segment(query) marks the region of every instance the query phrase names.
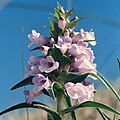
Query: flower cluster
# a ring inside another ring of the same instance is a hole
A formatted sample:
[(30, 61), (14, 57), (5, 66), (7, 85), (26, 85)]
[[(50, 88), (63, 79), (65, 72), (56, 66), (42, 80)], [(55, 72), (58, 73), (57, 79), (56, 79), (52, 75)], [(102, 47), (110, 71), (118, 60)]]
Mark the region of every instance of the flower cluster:
[[(26, 77), (33, 76), (32, 83), (34, 86), (33, 90), (27, 91), (29, 90), (24, 91), (24, 93), (27, 97), (27, 102), (32, 104), (32, 100), (43, 92), (43, 90), (51, 89), (54, 83), (56, 82), (60, 84), (65, 92), (65, 94), (69, 96), (73, 99), (78, 99), (79, 102), (83, 102), (93, 100), (94, 92), (95, 90), (93, 86), (88, 83), (85, 79), (80, 80), (76, 82), (77, 81), (73, 78), (77, 78), (73, 76), (83, 75), (91, 73), (96, 73), (96, 63), (95, 65), (94, 60), (95, 58), (94, 53), (90, 47), (90, 45), (96, 45), (95, 37), (93, 31), (84, 31), (82, 28), (79, 32), (75, 32), (74, 29), (75, 26), (78, 21), (77, 17), (70, 21), (69, 16), (72, 11), (63, 11), (62, 12), (60, 8), (57, 8), (54, 15), (56, 19), (57, 20), (51, 20), (50, 22), (50, 26), (51, 36), (47, 37), (42, 35), (36, 31), (32, 29), (32, 33), (28, 35), (28, 37), (31, 41), (31, 43), (27, 46), (33, 50), (39, 50), (40, 54), (40, 56), (31, 56), (28, 63), (27, 68), (27, 72), (25, 76)], [(55, 13), (57, 12), (61, 13), (59, 14)], [(86, 76), (87, 77), (90, 75)]]

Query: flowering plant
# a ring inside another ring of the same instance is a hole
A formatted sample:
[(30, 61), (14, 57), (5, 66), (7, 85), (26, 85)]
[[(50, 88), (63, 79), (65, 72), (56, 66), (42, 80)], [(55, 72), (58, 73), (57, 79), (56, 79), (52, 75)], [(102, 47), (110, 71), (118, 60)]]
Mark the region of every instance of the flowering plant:
[[(48, 112), (48, 119), (56, 120), (56, 119), (60, 120), (64, 119), (65, 114), (70, 113), (72, 119), (75, 120), (77, 119), (74, 110), (84, 107), (92, 107), (96, 108), (102, 116), (103, 120), (108, 120), (108, 116), (102, 111), (99, 109), (105, 109), (114, 113), (120, 115), (120, 113), (114, 109), (104, 104), (94, 101), (94, 95), (96, 91), (93, 84), (90, 84), (88, 81), (89, 77), (93, 79), (93, 83), (97, 79), (101, 81), (106, 87), (111, 89), (118, 99), (119, 101), (120, 99), (118, 94), (108, 81), (99, 73), (97, 72), (96, 67), (97, 66), (94, 62), (95, 57), (93, 51), (90, 46), (92, 45), (95, 46), (96, 44), (95, 36), (93, 31), (84, 31), (82, 28), (79, 32), (75, 32), (74, 29), (77, 23), (80, 19), (76, 17), (70, 20), (70, 16), (74, 10), (66, 11), (62, 7), (59, 3), (53, 15), (55, 19), (50, 19), (50, 35), (49, 37), (41, 35), (41, 34), (34, 30), (31, 31), (33, 32), (27, 36), (31, 41), (28, 46), (32, 50), (30, 51), (38, 50), (41, 56), (31, 56), (28, 63), (27, 67), (27, 72), (25, 75), (25, 79), (17, 84), (10, 89), (13, 90), (23, 86), (29, 85), (33, 85), (33, 90), (25, 90), (24, 93), (26, 97), (26, 102), (11, 107), (0, 113), (0, 115), (13, 110), (21, 108), (29, 107), (33, 108), (42, 109)], [(57, 110), (53, 110), (52, 108), (45, 104), (38, 102), (32, 100), (43, 93), (48, 96), (53, 98), (57, 103)], [(77, 100), (77, 104), (71, 103), (72, 99)]]

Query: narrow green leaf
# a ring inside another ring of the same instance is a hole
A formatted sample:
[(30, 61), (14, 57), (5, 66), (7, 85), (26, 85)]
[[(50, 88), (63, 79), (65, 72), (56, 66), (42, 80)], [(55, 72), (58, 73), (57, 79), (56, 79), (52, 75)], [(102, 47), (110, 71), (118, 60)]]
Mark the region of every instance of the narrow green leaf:
[(55, 27), (54, 29), (54, 21), (49, 18), (50, 26), (50, 32), (54, 31)]
[(84, 42), (92, 42), (96, 40), (94, 40), (84, 40)]
[(94, 77), (99, 80), (104, 84), (107, 89), (109, 89), (109, 88), (105, 81), (98, 76), (97, 74), (91, 73), (89, 74), (93, 77)]
[(16, 85), (11, 88), (11, 90), (14, 90), (21, 87), (28, 85), (33, 85), (32, 80), (34, 76), (31, 76), (27, 78), (16, 84)]
[(72, 14), (73, 10), (72, 8), (71, 10), (67, 11), (64, 13), (64, 17), (67, 18)]
[(53, 89), (49, 88), (45, 89), (45, 87), (42, 91), (44, 94), (48, 96), (53, 98), (54, 101), (56, 99), (54, 93)]
[(54, 118), (49, 114), (47, 114), (47, 120), (54, 120)]
[(40, 50), (41, 47), (39, 46), (37, 47), (32, 49), (29, 51)]
[(101, 81), (108, 89), (112, 89), (111, 90), (119, 101), (120, 101), (120, 96), (119, 95), (113, 87), (106, 78), (102, 76), (98, 71), (97, 74), (98, 75), (91, 73), (89, 74), (94, 77), (95, 77)]
[(65, 12), (65, 11), (61, 5), (57, 2), (57, 9), (60, 13), (64, 14)]
[(76, 110), (80, 108), (88, 107), (99, 108), (104, 109), (117, 114), (120, 115), (120, 113), (114, 109), (104, 104), (97, 102), (92, 101), (88, 101), (86, 102), (72, 106), (72, 107), (64, 109), (62, 112), (61, 110), (62, 114), (66, 114), (74, 110)]
[(97, 73), (97, 74), (101, 80), (103, 80), (108, 87), (108, 88), (112, 89), (110, 90), (112, 91), (119, 101), (120, 101), (120, 96), (119, 95), (113, 87), (106, 78), (105, 78), (99, 73)]
[(119, 67), (119, 71), (120, 69), (120, 61), (118, 57), (117, 59)]
[(111, 120), (109, 116), (104, 112), (97, 108), (97, 110), (103, 119), (104, 120)]
[(86, 79), (86, 77), (90, 74), (88, 73), (82, 75), (80, 74), (76, 74), (72, 72), (64, 72), (64, 73), (60, 75), (60, 79), (64, 81), (65, 83), (69, 82), (78, 83), (76, 82), (81, 82)]
[(13, 106), (1, 112), (0, 111), (0, 115), (2, 115), (11, 111), (18, 110), (16, 109), (29, 108), (33, 108), (45, 110), (47, 112), (52, 116), (54, 120), (62, 120), (60, 116), (56, 111), (52, 109), (48, 106), (42, 103), (38, 102), (34, 102), (36, 101), (32, 102), (32, 104), (28, 104), (24, 102), (25, 103), (21, 103)]
[[(70, 98), (67, 94), (65, 97), (66, 104), (67, 102), (67, 107), (71, 107), (72, 106), (71, 103)], [(75, 111), (71, 111), (70, 113), (72, 118), (72, 120), (76, 120), (76, 118)]]
[(67, 22), (66, 28), (68, 28), (73, 29), (76, 25), (79, 20), (78, 17), (75, 17), (75, 18), (68, 23)]
[(62, 14), (56, 9), (55, 8), (55, 13), (53, 14), (57, 21), (58, 21), (60, 16), (62, 16)]
[(60, 36), (62, 32), (62, 29), (59, 28), (57, 22), (54, 20), (50, 19), (49, 22), (50, 20), (50, 29), (51, 35), (57, 43), (57, 39), (59, 35)]

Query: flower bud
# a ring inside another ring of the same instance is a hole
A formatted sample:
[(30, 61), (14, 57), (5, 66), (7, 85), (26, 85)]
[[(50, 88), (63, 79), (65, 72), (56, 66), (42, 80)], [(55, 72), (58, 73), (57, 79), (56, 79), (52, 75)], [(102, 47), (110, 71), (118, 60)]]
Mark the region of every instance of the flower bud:
[(63, 30), (64, 29), (66, 25), (66, 21), (64, 17), (60, 16), (58, 22), (58, 27)]
[(64, 33), (64, 37), (69, 37), (70, 33), (70, 30), (68, 29), (66, 29)]

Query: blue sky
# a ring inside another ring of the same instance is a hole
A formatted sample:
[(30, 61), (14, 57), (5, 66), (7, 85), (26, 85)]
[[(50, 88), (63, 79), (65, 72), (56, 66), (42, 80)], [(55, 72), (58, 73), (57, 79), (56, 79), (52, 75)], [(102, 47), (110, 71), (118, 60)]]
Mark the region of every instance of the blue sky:
[[(38, 31), (44, 35), (49, 35), (49, 29), (42, 26), (49, 25), (48, 17), (52, 15), (48, 14), (53, 12), (57, 2), (61, 3), (66, 9), (67, 5), (67, 1), (65, 0), (43, 0), (45, 1), (39, 0), (25, 0), (14, 0), (9, 3), (6, 7), (0, 9), (0, 69), (0, 111), (12, 105), (23, 101), (24, 97), (22, 93), (23, 89), (19, 89), (15, 91), (10, 91), (10, 89), (13, 85), (22, 80), (23, 76), (21, 50), (23, 50), (24, 65), (26, 64), (29, 56), (29, 51), (27, 47), (29, 40), (26, 36), (30, 33), (33, 28)], [(91, 0), (93, 1), (87, 0), (68, 0), (73, 2), (69, 6), (73, 7), (75, 12), (74, 15), (84, 16), (84, 18), (77, 26), (76, 30), (80, 30), (80, 28), (84, 28), (86, 30), (94, 29), (98, 43), (93, 49), (94, 49), (96, 57), (95, 61), (98, 65), (98, 70), (102, 72), (107, 78), (113, 81), (117, 79), (119, 76), (118, 65), (117, 67), (116, 57), (120, 57), (120, 46), (119, 48), (120, 40), (120, 22), (119, 24), (120, 18), (120, 0)], [(41, 7), (39, 10), (34, 8), (35, 7), (30, 8), (27, 6), (20, 8), (22, 6), (16, 6), (16, 2), (27, 4), (43, 5), (47, 7), (49, 11), (45, 11), (45, 9)], [(109, 59), (105, 62), (104, 66), (101, 70), (101, 66), (106, 58), (110, 53), (111, 53)], [(110, 52), (115, 49), (116, 48), (115, 52)], [(115, 21), (117, 22), (111, 22), (111, 20)], [(102, 24), (106, 21), (106, 24)], [(23, 41), (23, 47), (21, 45)], [(24, 27), (24, 32), (23, 30)], [(44, 101), (46, 100), (41, 100)]]

